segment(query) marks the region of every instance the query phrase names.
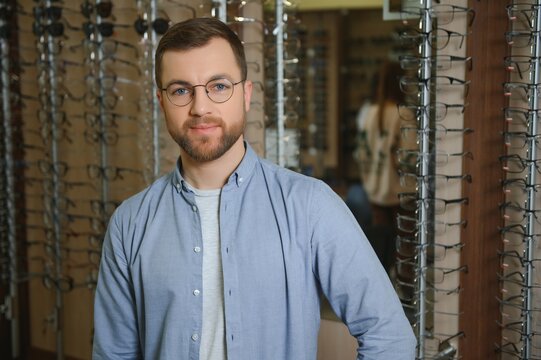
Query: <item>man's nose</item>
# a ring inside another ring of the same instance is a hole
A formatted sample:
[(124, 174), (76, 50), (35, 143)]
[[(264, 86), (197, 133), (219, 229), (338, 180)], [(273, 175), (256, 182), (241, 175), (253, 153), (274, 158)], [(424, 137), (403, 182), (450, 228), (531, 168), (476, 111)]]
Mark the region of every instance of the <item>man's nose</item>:
[(212, 102), (208, 96), (206, 89), (204, 85), (197, 85), (193, 87), (193, 98), (191, 103), (190, 114), (196, 116), (200, 116), (204, 115), (208, 113), (210, 108), (209, 106), (211, 102)]

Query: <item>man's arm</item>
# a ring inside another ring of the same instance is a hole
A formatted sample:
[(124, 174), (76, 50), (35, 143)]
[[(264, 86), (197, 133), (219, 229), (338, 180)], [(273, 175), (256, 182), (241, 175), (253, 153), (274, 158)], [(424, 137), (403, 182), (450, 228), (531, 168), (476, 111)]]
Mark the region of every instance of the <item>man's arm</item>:
[(127, 263), (122, 246), (122, 234), (118, 226), (119, 216), (116, 212), (111, 219), (104, 241), (94, 305), (94, 327), (93, 360), (109, 359), (141, 359), (135, 304), (131, 280)]
[(312, 251), (314, 271), (320, 282), (322, 290), (335, 312), (347, 326), (350, 332), (358, 340), (358, 359), (385, 360), (383, 359), (406, 360), (414, 359), (416, 342), (413, 332), (387, 274), (355, 219), (340, 198), (328, 186), (316, 187), (312, 198), (313, 220)]

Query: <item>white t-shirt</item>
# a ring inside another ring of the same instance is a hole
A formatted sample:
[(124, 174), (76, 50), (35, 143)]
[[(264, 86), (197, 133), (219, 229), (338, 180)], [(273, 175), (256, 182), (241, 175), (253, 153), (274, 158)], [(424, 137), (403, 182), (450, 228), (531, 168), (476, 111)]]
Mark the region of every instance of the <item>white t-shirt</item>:
[(195, 200), (198, 208), (201, 221), (203, 244), (203, 287), (202, 292), (203, 318), (200, 351), (200, 360), (227, 360), (225, 337), (224, 306), (223, 277), (220, 240), (219, 221), (219, 209), (221, 189), (211, 190), (200, 190), (189, 187), (195, 192)]

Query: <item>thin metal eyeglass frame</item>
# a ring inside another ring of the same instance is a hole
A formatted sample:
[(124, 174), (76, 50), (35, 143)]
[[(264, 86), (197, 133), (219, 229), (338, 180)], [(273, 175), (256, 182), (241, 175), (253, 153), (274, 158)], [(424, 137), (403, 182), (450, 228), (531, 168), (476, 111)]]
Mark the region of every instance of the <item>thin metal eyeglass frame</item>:
[[(198, 87), (203, 87), (207, 96), (212, 102), (217, 103), (219, 104), (224, 103), (231, 99), (234, 93), (234, 90), (235, 86), (246, 81), (246, 79), (244, 79), (234, 83), (232, 81), (232, 89), (231, 94), (228, 99), (224, 100), (225, 101), (218, 102), (214, 100), (209, 96), (209, 92), (207, 88), (208, 84), (214, 81), (221, 80), (222, 79), (217, 79), (211, 79), (205, 84), (190, 85), (192, 91), (190, 101), (183, 105), (178, 105), (173, 102), (170, 98), (166, 89), (170, 86), (174, 84), (174, 83), (169, 85), (165, 88), (159, 88), (160, 91), (164, 91), (166, 92), (166, 96), (169, 102), (173, 105), (179, 107), (183, 107), (189, 105), (193, 100), (195, 96), (195, 88)], [(230, 81), (231, 80), (225, 79), (223, 79), (222, 80), (226, 80)]]

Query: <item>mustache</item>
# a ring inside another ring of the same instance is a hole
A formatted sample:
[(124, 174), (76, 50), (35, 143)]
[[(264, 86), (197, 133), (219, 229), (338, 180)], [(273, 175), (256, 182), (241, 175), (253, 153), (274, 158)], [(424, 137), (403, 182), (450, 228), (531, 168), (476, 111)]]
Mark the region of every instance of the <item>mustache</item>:
[(185, 126), (186, 127), (190, 127), (197, 126), (203, 124), (211, 124), (221, 126), (223, 127), (224, 123), (222, 119), (223, 118), (212, 116), (204, 116), (206, 117), (191, 118), (186, 121)]

